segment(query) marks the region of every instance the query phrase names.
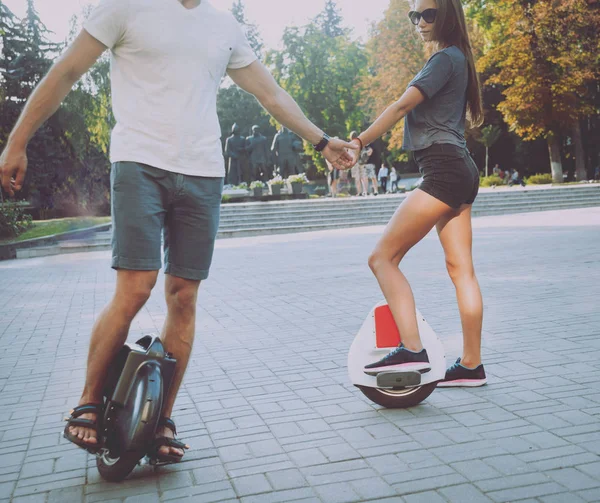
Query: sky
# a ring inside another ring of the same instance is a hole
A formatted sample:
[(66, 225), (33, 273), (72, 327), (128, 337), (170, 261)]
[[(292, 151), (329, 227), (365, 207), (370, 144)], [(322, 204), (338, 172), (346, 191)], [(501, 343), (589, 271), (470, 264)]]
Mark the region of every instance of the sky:
[[(261, 35), (267, 48), (272, 49), (278, 48), (285, 27), (294, 25), (301, 26), (305, 24), (322, 10), (326, 0), (243, 0), (246, 7), (246, 15), (250, 22), (257, 24)], [(98, 0), (35, 0), (35, 5), (41, 19), (48, 28), (55, 33), (53, 41), (60, 42), (65, 40), (69, 31), (69, 20), (74, 14), (79, 14), (85, 5), (98, 3)], [(341, 10), (345, 25), (352, 28), (355, 38), (367, 39), (371, 22), (380, 20), (390, 0), (338, 0), (337, 3)], [(21, 17), (25, 14), (26, 6), (26, 0), (3, 0), (4, 4), (10, 8), (12, 12)], [(210, 0), (213, 5), (227, 9), (231, 8), (234, 0)]]

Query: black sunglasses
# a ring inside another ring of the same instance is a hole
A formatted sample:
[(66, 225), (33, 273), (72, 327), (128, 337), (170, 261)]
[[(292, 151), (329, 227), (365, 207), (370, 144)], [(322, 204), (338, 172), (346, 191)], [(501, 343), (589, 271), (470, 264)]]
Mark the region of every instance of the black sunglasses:
[(414, 25), (418, 25), (422, 17), (426, 23), (430, 24), (434, 22), (436, 18), (437, 10), (438, 9), (430, 8), (420, 12), (414, 11), (410, 11), (408, 14), (409, 19)]

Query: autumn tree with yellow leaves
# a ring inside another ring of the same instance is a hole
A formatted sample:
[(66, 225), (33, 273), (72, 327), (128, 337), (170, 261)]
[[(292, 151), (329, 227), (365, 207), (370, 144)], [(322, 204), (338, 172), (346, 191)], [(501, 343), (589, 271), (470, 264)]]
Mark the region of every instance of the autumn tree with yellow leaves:
[(566, 134), (573, 140), (575, 148), (577, 180), (586, 179), (584, 147), (581, 138), (581, 120), (599, 113), (597, 102), (600, 73), (600, 8), (583, 0), (496, 0), (485, 2), (485, 9), (479, 12), (488, 19), (489, 28), (486, 34), (490, 45), (479, 63), (479, 70), (492, 71), (485, 84), (501, 85), (504, 99), (497, 107), (510, 129), (527, 141), (542, 138), (547, 141), (552, 175), (555, 182), (563, 182), (561, 155), (561, 137)]

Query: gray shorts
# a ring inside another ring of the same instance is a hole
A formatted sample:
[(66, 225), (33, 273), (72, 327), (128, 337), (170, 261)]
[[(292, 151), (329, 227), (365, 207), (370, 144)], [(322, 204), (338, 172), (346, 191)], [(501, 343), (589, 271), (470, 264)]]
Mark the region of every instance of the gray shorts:
[(190, 280), (202, 280), (207, 278), (213, 254), (215, 238), (218, 230), (223, 183), (223, 177), (198, 177), (174, 173), (136, 162), (115, 162), (111, 170), (111, 205), (113, 224), (112, 253), (112, 268), (117, 269), (140, 270), (159, 270), (161, 266), (161, 233), (164, 240), (165, 273)]

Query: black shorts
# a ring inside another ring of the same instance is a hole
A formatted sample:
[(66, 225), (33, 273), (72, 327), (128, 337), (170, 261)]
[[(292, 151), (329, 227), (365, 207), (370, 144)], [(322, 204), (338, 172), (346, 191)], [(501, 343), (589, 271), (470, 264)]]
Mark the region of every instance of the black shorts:
[(479, 172), (467, 149), (451, 144), (435, 144), (425, 149), (414, 152), (414, 157), (420, 172), (423, 176), (423, 181), (418, 188), (457, 210), (462, 204), (472, 204), (475, 200), (479, 190)]

